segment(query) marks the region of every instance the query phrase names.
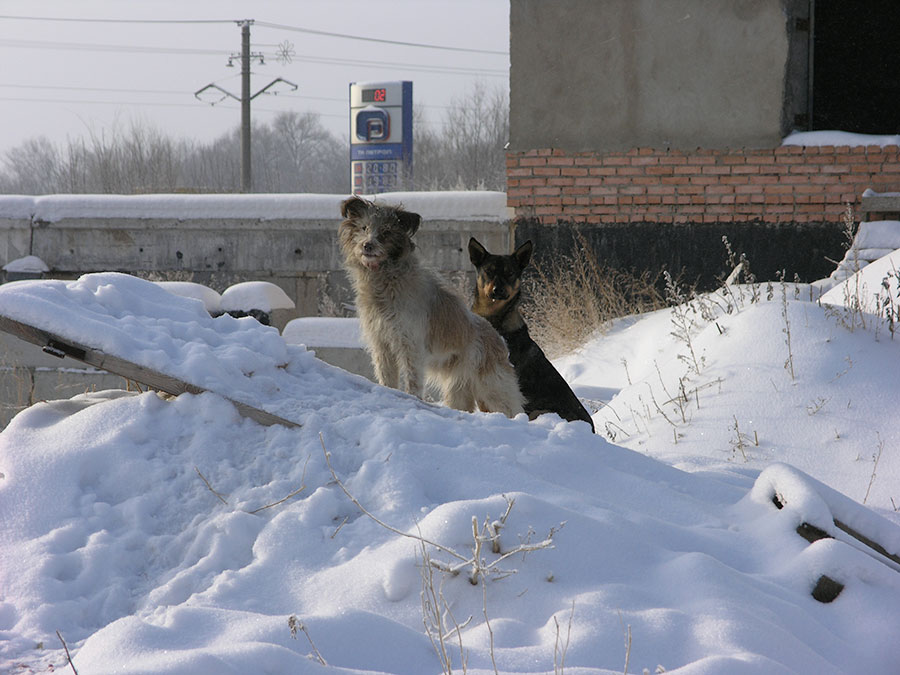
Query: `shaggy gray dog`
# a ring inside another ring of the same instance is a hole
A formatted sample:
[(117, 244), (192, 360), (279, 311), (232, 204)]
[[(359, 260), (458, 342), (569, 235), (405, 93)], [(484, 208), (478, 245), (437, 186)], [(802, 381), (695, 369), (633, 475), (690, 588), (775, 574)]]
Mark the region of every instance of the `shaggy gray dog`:
[(355, 291), (362, 332), (372, 356), (376, 377), (380, 383), (422, 397), (427, 379), (442, 391), (444, 405), (467, 411), (500, 412), (510, 417), (523, 412), (523, 398), (503, 340), (487, 321), (471, 312), (462, 298), (450, 289), (431, 271), (420, 264), (412, 237), (420, 224), (420, 216), (399, 207), (377, 204), (353, 195), (341, 204), (343, 220), (339, 228), (340, 248)]

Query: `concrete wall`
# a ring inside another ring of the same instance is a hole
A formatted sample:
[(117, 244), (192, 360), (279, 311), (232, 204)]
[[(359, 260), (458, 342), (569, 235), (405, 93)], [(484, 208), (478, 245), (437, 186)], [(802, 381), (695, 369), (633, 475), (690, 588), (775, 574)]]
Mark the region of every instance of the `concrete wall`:
[[(121, 271), (156, 280), (196, 281), (221, 292), (232, 284), (250, 280), (270, 281), (281, 287), (296, 304), (298, 316), (318, 316), (322, 305), (339, 308), (351, 300), (339, 253), (336, 234), (340, 219), (339, 205), (344, 195), (150, 195), (144, 196), (98, 195), (58, 195), (38, 198), (0, 197), (0, 266), (28, 254), (41, 258), (50, 269), (47, 277), (70, 278), (97, 271)], [(504, 193), (408, 193), (379, 197), (387, 201), (399, 201), (424, 218), (416, 239), (424, 262), (451, 277), (471, 270), (466, 251), (469, 236), (475, 236), (493, 251), (509, 249), (509, 217)]]
[(782, 0), (510, 0), (510, 150), (517, 151), (541, 148), (599, 152), (644, 147), (687, 149), (702, 147), (776, 147), (785, 133), (785, 117), (795, 106), (803, 106), (802, 92), (785, 86), (786, 77), (798, 64), (791, 60), (789, 7), (798, 3)]

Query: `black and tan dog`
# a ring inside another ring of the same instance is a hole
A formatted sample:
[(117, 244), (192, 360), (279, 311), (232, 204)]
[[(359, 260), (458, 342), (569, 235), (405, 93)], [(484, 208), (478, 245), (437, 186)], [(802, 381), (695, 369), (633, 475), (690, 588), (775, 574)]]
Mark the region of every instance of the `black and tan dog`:
[(573, 391), (530, 336), (527, 326), (518, 309), (521, 297), (521, 277), (530, 260), (533, 249), (531, 241), (525, 242), (510, 255), (495, 255), (488, 252), (475, 238), (471, 238), (468, 245), (470, 259), (477, 271), (473, 311), (488, 320), (507, 343), (510, 359), (516, 372), (521, 391), (526, 400), (524, 408), (531, 420), (543, 413), (552, 412), (569, 421), (582, 420), (594, 427), (591, 418)]

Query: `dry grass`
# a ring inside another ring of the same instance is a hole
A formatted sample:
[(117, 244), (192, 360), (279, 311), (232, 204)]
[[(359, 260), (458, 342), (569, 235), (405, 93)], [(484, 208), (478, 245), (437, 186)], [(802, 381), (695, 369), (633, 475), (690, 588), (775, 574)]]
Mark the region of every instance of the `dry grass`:
[(601, 266), (589, 244), (582, 234), (576, 231), (574, 250), (572, 256), (555, 256), (547, 262), (537, 263), (526, 277), (522, 312), (533, 338), (543, 349), (549, 358), (554, 358), (580, 347), (597, 331), (607, 330), (614, 319), (665, 307), (665, 299), (649, 272), (639, 276)]

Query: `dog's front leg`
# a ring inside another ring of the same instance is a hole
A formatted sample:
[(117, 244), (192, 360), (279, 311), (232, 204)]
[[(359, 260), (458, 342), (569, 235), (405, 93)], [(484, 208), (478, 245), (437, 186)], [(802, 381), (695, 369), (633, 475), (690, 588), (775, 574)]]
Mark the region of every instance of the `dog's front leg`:
[(381, 385), (393, 388), (399, 388), (400, 383), (396, 355), (384, 344), (375, 344), (372, 350), (372, 358), (375, 375), (377, 380)]
[(399, 352), (398, 357), (400, 388), (412, 395), (422, 398), (424, 391), (424, 364), (425, 358), (423, 353), (413, 348), (408, 344), (404, 344)]

